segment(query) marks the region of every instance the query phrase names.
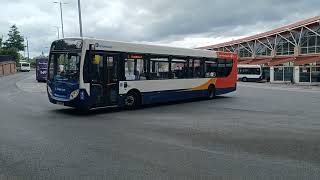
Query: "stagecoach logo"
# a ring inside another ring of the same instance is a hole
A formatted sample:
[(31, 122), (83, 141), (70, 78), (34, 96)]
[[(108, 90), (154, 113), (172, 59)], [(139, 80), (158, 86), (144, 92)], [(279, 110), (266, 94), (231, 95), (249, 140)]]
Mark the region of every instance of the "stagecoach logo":
[(56, 91), (65, 92), (67, 90), (65, 89), (59, 88), (55, 88)]
[(95, 46), (95, 48), (100, 48), (98, 47), (103, 48), (107, 48), (112, 49), (112, 46), (104, 45), (102, 45), (98, 43), (96, 43)]

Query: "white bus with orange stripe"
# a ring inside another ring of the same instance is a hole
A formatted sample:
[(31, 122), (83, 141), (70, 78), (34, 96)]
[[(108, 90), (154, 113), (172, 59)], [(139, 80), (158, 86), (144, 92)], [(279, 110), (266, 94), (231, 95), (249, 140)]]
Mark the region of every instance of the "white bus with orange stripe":
[(170, 47), (101, 40), (82, 38), (84, 39), (71, 38), (54, 41), (52, 44), (49, 57), (48, 80), (48, 95), (51, 103), (83, 109), (87, 109), (116, 106), (121, 107), (135, 108), (141, 105), (163, 102), (175, 101), (194, 98), (205, 97), (212, 99), (217, 95), (219, 95), (232, 92), (236, 90), (237, 73), (237, 55), (232, 53), (217, 52), (213, 51)]

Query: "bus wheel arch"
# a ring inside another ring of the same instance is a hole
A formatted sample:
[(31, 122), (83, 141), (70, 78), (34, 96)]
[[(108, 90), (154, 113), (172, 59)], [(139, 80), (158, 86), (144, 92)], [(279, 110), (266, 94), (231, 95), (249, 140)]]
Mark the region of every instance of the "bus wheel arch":
[(142, 102), (142, 96), (140, 91), (136, 89), (133, 89), (129, 91), (128, 92), (125, 97), (124, 102), (124, 104), (127, 109), (136, 109), (140, 107)]
[(210, 100), (215, 98), (216, 96), (216, 88), (214, 84), (210, 84), (212, 85), (209, 85), (208, 90), (208, 95), (207, 96), (209, 100), (210, 98)]
[(246, 77), (244, 77), (240, 80), (242, 80), (242, 82), (248, 82), (248, 78)]

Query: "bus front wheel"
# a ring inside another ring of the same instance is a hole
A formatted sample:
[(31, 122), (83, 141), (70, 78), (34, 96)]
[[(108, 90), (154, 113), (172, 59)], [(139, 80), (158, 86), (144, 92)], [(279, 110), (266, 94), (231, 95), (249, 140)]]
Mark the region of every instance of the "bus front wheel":
[(242, 82), (248, 82), (248, 79), (245, 77), (243, 77), (242, 80)]
[(138, 93), (134, 92), (129, 92), (126, 96), (124, 101), (125, 105), (126, 108), (129, 109), (135, 109), (139, 108), (139, 107), (141, 103), (140, 97), (139, 97)]

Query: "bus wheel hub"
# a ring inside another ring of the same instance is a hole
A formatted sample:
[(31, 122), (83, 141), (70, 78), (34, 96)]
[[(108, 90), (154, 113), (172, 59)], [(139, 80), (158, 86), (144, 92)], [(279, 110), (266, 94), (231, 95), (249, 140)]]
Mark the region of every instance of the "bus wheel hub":
[(134, 103), (134, 97), (132, 96), (127, 96), (125, 100), (125, 104), (128, 106), (132, 106)]

